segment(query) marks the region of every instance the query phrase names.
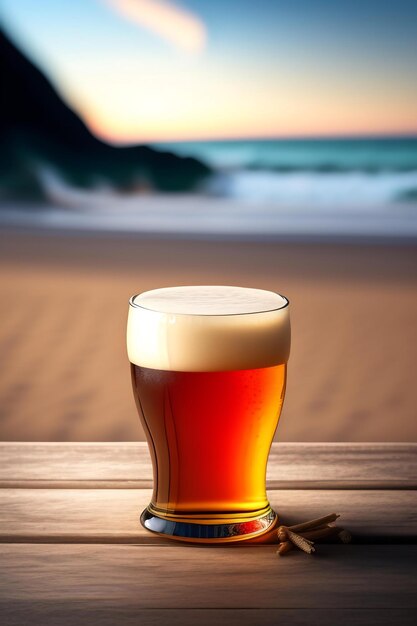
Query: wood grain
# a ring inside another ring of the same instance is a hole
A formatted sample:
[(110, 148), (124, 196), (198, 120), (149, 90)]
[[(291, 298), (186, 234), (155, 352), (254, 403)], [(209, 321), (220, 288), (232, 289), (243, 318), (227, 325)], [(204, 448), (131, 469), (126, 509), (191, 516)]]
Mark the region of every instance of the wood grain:
[(276, 555), (275, 546), (237, 549), (182, 546), (103, 546), (27, 545), (0, 545), (2, 568), (0, 583), (0, 599), (7, 602), (33, 600), (45, 602), (64, 601), (79, 602), (92, 601), (97, 606), (135, 607), (139, 610), (155, 608), (224, 608), (280, 608), (284, 609), (345, 608), (380, 609), (400, 607), (410, 609), (417, 608), (414, 580), (416, 573), (417, 546), (385, 546), (383, 550), (378, 546), (323, 546), (319, 555), (311, 557), (299, 552), (281, 558)]
[(190, 624), (227, 626), (268, 625), (325, 626), (355, 624), (359, 626), (414, 625), (417, 619), (417, 600), (413, 586), (416, 575), (417, 538), (417, 445), (407, 444), (274, 444), (270, 459), (268, 478), (270, 502), (287, 524), (335, 511), (342, 513), (341, 523), (352, 531), (357, 545), (322, 545), (312, 558), (296, 551), (279, 559), (274, 545), (248, 545), (209, 547), (174, 543), (145, 531), (139, 524), (139, 514), (151, 498), (152, 474), (146, 444), (116, 444), (0, 444), (0, 501), (0, 613), (6, 626), (68, 626), (80, 623), (104, 626), (119, 624), (129, 625)]
[[(151, 490), (70, 490), (48, 489), (43, 490), (21, 489), (14, 490), (3, 489), (1, 493), (2, 503), (0, 514), (0, 542), (37, 542), (86, 543), (93, 542), (159, 544), (159, 538), (142, 528), (139, 522), (139, 515), (151, 499)], [(283, 523), (290, 524), (315, 518), (326, 513), (335, 511), (341, 514), (341, 524), (352, 532), (357, 541), (366, 542), (389, 541), (415, 541), (417, 536), (417, 491), (336, 491), (284, 490), (269, 492), (271, 504), (278, 512)]]
[[(0, 487), (62, 488), (145, 488), (152, 486), (152, 470), (146, 443), (74, 443), (70, 444), (50, 443), (1, 443), (0, 448), (1, 465), (0, 470)], [(417, 444), (333, 444), (299, 443), (283, 444), (277, 443), (272, 446), (268, 468), (267, 484), (272, 489), (417, 489)]]
[(115, 605), (98, 603), (93, 600), (76, 601), (66, 601), (55, 600), (51, 602), (33, 601), (0, 602), (0, 612), (6, 626), (21, 626), (26, 623), (32, 626), (74, 626), (74, 624), (98, 624), (102, 626), (160, 626), (166, 624), (170, 626), (184, 626), (188, 624), (203, 626), (276, 626), (280, 624), (287, 626), (332, 626), (345, 624), (359, 626), (416, 626), (416, 610), (399, 608), (391, 609), (316, 609), (212, 609), (138, 609), (133, 605)]

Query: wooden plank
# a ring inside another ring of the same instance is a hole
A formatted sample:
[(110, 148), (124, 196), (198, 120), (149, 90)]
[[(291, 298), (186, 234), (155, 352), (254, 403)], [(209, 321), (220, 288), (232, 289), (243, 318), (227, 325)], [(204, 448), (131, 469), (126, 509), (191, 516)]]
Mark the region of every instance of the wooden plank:
[(416, 626), (416, 609), (391, 609), (259, 609), (145, 609), (141, 608), (139, 612), (135, 606), (99, 605), (94, 601), (55, 601), (51, 603), (34, 601), (0, 602), (0, 612), (6, 626), (21, 626), (26, 623), (35, 626), (72, 626), (85, 623), (90, 625), (111, 626), (118, 624), (125, 626), (160, 626), (165, 623), (174, 626), (185, 626), (189, 624), (201, 626), (274, 626), (281, 624), (288, 626), (341, 626), (345, 625), (366, 626)]
[(181, 609), (185, 607), (192, 609), (258, 609), (329, 609), (352, 608), (370, 609), (417, 608), (415, 585), (417, 546), (323, 546), (320, 555), (311, 557), (299, 552), (281, 558), (276, 555), (274, 546), (231, 549), (224, 547), (209, 549), (202, 547), (173, 545), (168, 547), (59, 545), (44, 546), (18, 544), (0, 546), (1, 577), (0, 582), (0, 599), (5, 603), (21, 601), (56, 602), (91, 602), (103, 608), (107, 605), (143, 609)]
[[(151, 490), (63, 490), (55, 489), (37, 490), (27, 489), (9, 490), (3, 489), (2, 494), (2, 505), (0, 511), (0, 542), (91, 543), (123, 543), (160, 544), (159, 538), (142, 528), (139, 522), (139, 515), (151, 499)], [(283, 490), (270, 492), (269, 496), (273, 508), (278, 511), (282, 522), (289, 524), (307, 520), (334, 511), (341, 514), (341, 524), (352, 532), (356, 540), (362, 542), (395, 541), (414, 541), (417, 536), (417, 491), (337, 491)]]
[[(272, 446), (267, 479), (269, 488), (278, 489), (417, 489), (417, 444), (362, 444), (276, 443)], [(89, 488), (141, 488), (152, 487), (152, 471), (146, 443), (0, 443), (0, 455), (2, 462), (0, 469), (0, 486), (8, 488), (28, 487), (25, 481), (30, 481), (30, 487)]]
[(64, 481), (89, 482), (114, 481), (118, 484), (122, 481), (143, 480), (152, 481), (152, 472), (150, 460), (146, 443), (71, 443), (6, 443), (0, 443), (0, 455), (2, 459), (0, 470), (0, 481)]

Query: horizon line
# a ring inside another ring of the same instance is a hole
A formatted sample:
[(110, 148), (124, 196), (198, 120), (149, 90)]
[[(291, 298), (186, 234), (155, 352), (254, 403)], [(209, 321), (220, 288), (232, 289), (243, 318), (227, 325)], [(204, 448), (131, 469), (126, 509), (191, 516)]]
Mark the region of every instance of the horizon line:
[(417, 140), (417, 130), (401, 133), (374, 133), (362, 134), (358, 133), (348, 134), (316, 135), (293, 135), (261, 136), (222, 137), (212, 138), (202, 137), (198, 138), (172, 139), (156, 139), (152, 140), (146, 139), (137, 139), (130, 141), (104, 139), (100, 139), (117, 147), (127, 147), (137, 145), (174, 144), (179, 143), (196, 143), (237, 142), (260, 141), (292, 141), (296, 142), (311, 141), (372, 140), (401, 140), (406, 139), (413, 140)]

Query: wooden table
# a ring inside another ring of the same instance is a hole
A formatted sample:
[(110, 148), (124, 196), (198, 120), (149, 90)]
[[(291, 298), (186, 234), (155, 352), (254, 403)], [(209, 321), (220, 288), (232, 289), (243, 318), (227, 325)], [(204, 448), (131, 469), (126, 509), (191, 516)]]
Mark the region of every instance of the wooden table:
[(139, 526), (139, 514), (151, 497), (152, 474), (146, 443), (80, 444), (0, 443), (0, 508), (0, 622), (5, 626), (63, 624), (146, 624), (287, 625), (397, 624), (401, 626), (416, 624), (417, 444), (274, 444), (269, 463), (268, 482), (270, 501), (285, 523), (294, 523), (332, 512), (342, 513), (342, 524), (354, 534), (353, 545), (320, 545), (317, 554), (311, 557), (297, 551), (278, 558), (275, 545), (196, 546), (177, 543), (153, 535)]

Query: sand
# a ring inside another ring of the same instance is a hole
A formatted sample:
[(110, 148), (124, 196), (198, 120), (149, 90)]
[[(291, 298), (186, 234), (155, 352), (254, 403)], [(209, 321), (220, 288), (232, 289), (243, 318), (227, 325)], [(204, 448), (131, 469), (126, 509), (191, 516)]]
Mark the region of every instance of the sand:
[(285, 441), (415, 441), (417, 437), (415, 369), (416, 365), (417, 249), (409, 246), (309, 243), (191, 241), (148, 239), (118, 235), (81, 235), (39, 231), (32, 233), (4, 229), (0, 235), (0, 351), (3, 366), (0, 381), (0, 436), (1, 440), (43, 441), (115, 441), (144, 439), (131, 392), (129, 367), (124, 346), (128, 296), (147, 289), (178, 284), (232, 284), (280, 291), (291, 300), (293, 339), (286, 400), (276, 438)]

